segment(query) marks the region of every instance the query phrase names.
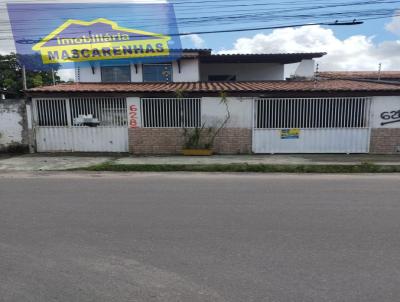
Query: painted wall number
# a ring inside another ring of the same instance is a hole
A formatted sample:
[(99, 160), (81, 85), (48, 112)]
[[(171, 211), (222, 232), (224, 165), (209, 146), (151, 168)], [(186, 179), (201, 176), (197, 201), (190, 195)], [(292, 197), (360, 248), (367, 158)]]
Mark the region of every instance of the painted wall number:
[(130, 127), (131, 128), (137, 128), (137, 118), (138, 110), (136, 105), (132, 105), (129, 107)]
[(382, 126), (389, 124), (396, 123), (400, 122), (400, 110), (396, 111), (384, 112), (381, 113), (381, 119), (385, 120), (385, 122), (382, 122), (381, 125)]

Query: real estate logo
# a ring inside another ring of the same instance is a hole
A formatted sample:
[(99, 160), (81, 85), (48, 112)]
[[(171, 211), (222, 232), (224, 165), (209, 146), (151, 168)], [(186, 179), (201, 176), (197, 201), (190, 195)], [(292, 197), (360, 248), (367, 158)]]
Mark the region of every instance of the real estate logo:
[(300, 134), (301, 130), (297, 128), (292, 128), (294, 129), (282, 129), (281, 132), (281, 139), (287, 140), (292, 139), (298, 139), (300, 138)]
[(170, 54), (168, 44), (171, 37), (155, 33), (121, 27), (116, 23), (107, 19), (100, 18), (89, 22), (78, 20), (69, 20), (56, 29), (41, 41), (32, 47), (33, 50), (40, 52), (43, 64), (109, 60), (118, 59), (127, 59), (160, 56), (167, 56)]
[(156, 3), (150, 4), (138, 3), (7, 3), (7, 9), (19, 62), (29, 70), (46, 70), (62, 68), (70, 69), (89, 65), (93, 67), (93, 62), (102, 66), (120, 64), (157, 63), (170, 62), (181, 58), (181, 41), (173, 4), (167, 3)]

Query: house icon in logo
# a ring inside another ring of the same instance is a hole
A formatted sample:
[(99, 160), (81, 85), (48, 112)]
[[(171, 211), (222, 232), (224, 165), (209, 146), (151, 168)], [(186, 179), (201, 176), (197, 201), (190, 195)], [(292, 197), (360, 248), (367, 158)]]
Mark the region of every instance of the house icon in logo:
[(121, 27), (116, 23), (107, 19), (100, 18), (89, 22), (78, 20), (69, 20), (56, 29), (31, 48), (40, 53), (44, 64), (110, 60), (168, 56), (170, 52), (168, 43), (172, 38), (169, 36), (138, 30)]

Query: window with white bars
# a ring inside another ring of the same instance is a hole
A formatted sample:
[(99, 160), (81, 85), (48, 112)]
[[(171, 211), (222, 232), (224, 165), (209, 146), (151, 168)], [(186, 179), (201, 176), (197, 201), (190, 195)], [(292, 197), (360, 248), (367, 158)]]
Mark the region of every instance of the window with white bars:
[(72, 126), (78, 127), (90, 125), (90, 120), (97, 124), (97, 126), (112, 127), (120, 127), (127, 126), (127, 107), (125, 98), (111, 97), (82, 97), (78, 98), (70, 98), (70, 106)]
[(260, 99), (255, 101), (255, 127), (258, 129), (276, 129), (299, 128), (303, 129), (322, 128), (368, 128), (370, 99), (368, 98), (288, 98)]
[(127, 127), (127, 106), (125, 98), (111, 97), (79, 97), (67, 99), (36, 99), (35, 101), (37, 126), (46, 127), (64, 127), (68, 126), (79, 127), (96, 127), (100, 126), (107, 127)]
[(141, 98), (142, 126), (146, 128), (176, 128), (183, 127), (190, 128), (201, 127), (201, 98)]
[(36, 100), (36, 104), (37, 120), (38, 126), (47, 127), (63, 127), (68, 126), (68, 119), (67, 114), (66, 99), (40, 99)]

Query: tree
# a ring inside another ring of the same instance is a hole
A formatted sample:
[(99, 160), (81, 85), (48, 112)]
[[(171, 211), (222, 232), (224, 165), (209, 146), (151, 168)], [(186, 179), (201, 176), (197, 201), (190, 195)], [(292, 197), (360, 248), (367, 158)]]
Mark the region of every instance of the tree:
[[(18, 62), (16, 54), (12, 53), (7, 55), (0, 55), (0, 93), (5, 94), (7, 98), (18, 98), (23, 96), (22, 66)], [(38, 68), (34, 68), (36, 69), (26, 71), (27, 83), (27, 87), (30, 88), (46, 85), (53, 85), (52, 70), (41, 70)], [(55, 70), (55, 81), (60, 83), (60, 78), (57, 74), (58, 66)]]

